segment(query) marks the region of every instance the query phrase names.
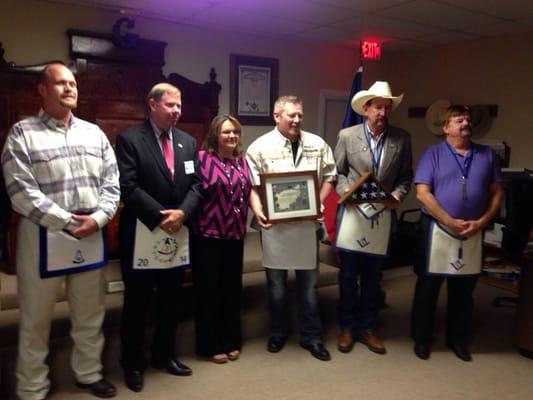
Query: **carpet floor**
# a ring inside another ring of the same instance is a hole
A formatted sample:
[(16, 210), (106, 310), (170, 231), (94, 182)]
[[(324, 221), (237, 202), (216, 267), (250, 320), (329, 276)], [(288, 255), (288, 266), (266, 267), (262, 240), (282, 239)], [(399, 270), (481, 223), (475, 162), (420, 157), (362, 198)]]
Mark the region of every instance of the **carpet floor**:
[[(498, 289), (480, 284), (476, 290), (475, 310), (471, 350), (474, 360), (470, 363), (462, 362), (444, 347), (445, 287), (441, 290), (436, 325), (435, 343), (429, 360), (421, 361), (412, 352), (413, 343), (409, 337), (409, 318), (415, 280), (409, 269), (401, 269), (395, 272), (387, 271), (383, 285), (386, 290), (388, 307), (380, 313), (378, 332), (385, 341), (388, 352), (385, 356), (372, 353), (362, 344), (357, 343), (351, 353), (345, 354), (338, 352), (335, 342), (338, 329), (336, 322), (336, 301), (338, 297), (336, 284), (320, 288), (319, 295), (324, 325), (325, 343), (333, 356), (330, 362), (319, 361), (311, 357), (308, 352), (299, 347), (297, 334), (293, 334), (283, 350), (276, 354), (267, 353), (265, 346), (267, 338), (263, 336), (245, 341), (241, 357), (238, 361), (217, 365), (186, 354), (180, 359), (194, 369), (192, 377), (176, 377), (149, 368), (145, 374), (145, 386), (143, 392), (135, 393), (124, 387), (121, 371), (117, 364), (107, 372), (107, 377), (117, 385), (118, 393), (116, 399), (138, 399), (161, 400), (179, 399), (198, 400), (212, 399), (223, 400), (270, 400), (275, 399), (298, 400), (358, 399), (371, 400), (465, 400), (528, 400), (533, 399), (533, 360), (522, 357), (512, 346), (512, 332), (515, 310), (512, 306), (492, 307), (491, 302), (494, 297), (508, 294)], [(64, 372), (57, 377), (49, 400), (78, 400), (95, 398), (74, 386), (67, 359)]]

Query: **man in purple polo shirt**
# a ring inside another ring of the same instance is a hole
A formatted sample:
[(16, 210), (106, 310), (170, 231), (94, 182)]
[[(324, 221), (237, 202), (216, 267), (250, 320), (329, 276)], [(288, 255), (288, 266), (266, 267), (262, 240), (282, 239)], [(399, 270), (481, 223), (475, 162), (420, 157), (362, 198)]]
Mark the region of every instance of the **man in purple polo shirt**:
[(470, 325), (473, 308), (473, 292), (481, 267), (481, 257), (482, 231), (499, 209), (503, 195), (500, 173), (497, 156), (491, 148), (473, 143), (471, 137), (470, 111), (466, 106), (452, 105), (443, 114), (445, 140), (428, 148), (421, 157), (415, 175), (417, 198), (423, 205), (420, 235), (415, 262), (415, 271), (418, 276), (413, 304), (411, 326), (415, 355), (426, 361), (429, 357), (435, 310), (441, 283), (447, 278), (448, 295), (446, 329), (446, 345), (463, 361), (472, 361), (468, 346)]

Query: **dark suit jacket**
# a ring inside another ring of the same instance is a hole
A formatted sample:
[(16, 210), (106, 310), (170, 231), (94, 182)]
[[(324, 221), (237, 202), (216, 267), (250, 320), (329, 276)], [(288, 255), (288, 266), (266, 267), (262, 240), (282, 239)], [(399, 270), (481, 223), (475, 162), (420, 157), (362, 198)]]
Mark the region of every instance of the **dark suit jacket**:
[[(121, 214), (119, 231), (121, 255), (122, 262), (131, 265), (131, 247), (133, 243), (135, 221), (137, 217), (151, 230), (157, 227), (163, 218), (159, 211), (169, 208), (178, 208), (184, 210), (186, 221), (202, 199), (201, 180), (198, 174), (197, 144), (195, 139), (186, 133), (175, 128), (172, 129), (172, 140), (175, 164), (174, 169), (174, 179), (168, 170), (162, 153), (149, 120), (141, 125), (131, 128), (117, 137), (116, 146), (116, 153), (120, 174), (121, 197), (124, 207)], [(192, 161), (195, 167), (193, 173), (185, 173), (185, 161)]]
[[(376, 178), (382, 184), (385, 189), (402, 200), (408, 194), (413, 179), (412, 156), (410, 136), (406, 131), (389, 125), (385, 139), (383, 159)], [(343, 129), (339, 132), (337, 145), (334, 152), (338, 173), (336, 191), (341, 196), (363, 173), (368, 171), (372, 172), (372, 156), (363, 131), (363, 124)]]

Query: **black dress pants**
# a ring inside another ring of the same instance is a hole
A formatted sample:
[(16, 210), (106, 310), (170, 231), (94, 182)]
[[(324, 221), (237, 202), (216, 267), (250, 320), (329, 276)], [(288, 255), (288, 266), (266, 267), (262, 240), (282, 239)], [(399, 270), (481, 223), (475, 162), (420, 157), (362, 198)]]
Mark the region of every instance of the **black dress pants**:
[(201, 356), (209, 357), (215, 355), (241, 349), (242, 339), (240, 314), (241, 310), (242, 277), (243, 263), (243, 240), (219, 239), (193, 235), (192, 241), (194, 258), (193, 263), (193, 278), (195, 295), (196, 353)]
[(125, 286), (123, 312), (120, 331), (122, 356), (121, 361), (122, 367), (126, 369), (144, 369), (146, 365), (144, 341), (148, 315), (152, 305), (152, 301), (155, 297), (153, 304), (155, 328), (151, 346), (151, 359), (156, 362), (164, 362), (175, 357), (175, 341), (178, 316), (179, 296), (184, 274), (183, 268), (176, 268), (165, 270), (153, 270), (139, 271), (123, 267), (122, 272)]
[(477, 276), (459, 277), (448, 277), (427, 275), (422, 273), (418, 275), (413, 303), (411, 321), (411, 326), (412, 336), (416, 343), (429, 345), (433, 334), (434, 326), (434, 316), (440, 288), (445, 278), (448, 290), (446, 322), (446, 345), (467, 345), (470, 338), (470, 328), (473, 310), (473, 293), (477, 280)]

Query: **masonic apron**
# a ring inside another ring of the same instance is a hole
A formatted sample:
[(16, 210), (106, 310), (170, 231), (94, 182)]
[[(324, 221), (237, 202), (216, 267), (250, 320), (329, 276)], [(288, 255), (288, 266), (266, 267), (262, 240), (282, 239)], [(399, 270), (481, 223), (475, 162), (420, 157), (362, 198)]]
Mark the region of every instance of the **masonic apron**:
[(383, 257), (387, 255), (392, 222), (391, 209), (381, 204), (375, 203), (364, 203), (366, 204), (356, 205), (344, 204), (340, 206), (337, 218), (337, 234), (335, 240), (335, 247), (340, 250), (356, 252), (371, 256), (379, 256)]
[(36, 225), (26, 218), (22, 218), (20, 224), (30, 225), (34, 226), (25, 226), (33, 232), (32, 236), (38, 237), (39, 249), (39, 270), (41, 278), (47, 278), (54, 277), (87, 271), (103, 267), (108, 263), (107, 252), (104, 230), (99, 230), (84, 238), (80, 239), (73, 236), (67, 231), (59, 230), (49, 230), (41, 226)]
[(317, 223), (314, 221), (300, 221), (296, 222), (281, 223), (273, 225), (270, 229), (261, 231), (262, 251), (262, 263), (264, 267), (274, 269), (284, 269), (309, 270), (317, 268), (318, 262), (317, 229)]
[(463, 276), (476, 275), (480, 273), (482, 261), (482, 232), (480, 231), (473, 236), (468, 238), (461, 238), (454, 235), (445, 229), (435, 221), (433, 219), (430, 224), (426, 266), (428, 274), (435, 275)]
[(141, 221), (137, 219), (135, 229), (135, 236), (133, 250), (133, 262), (132, 269), (137, 270), (160, 269), (167, 269), (179, 267), (185, 267), (190, 265), (189, 229), (184, 225), (177, 233), (169, 234), (158, 227), (151, 231)]

